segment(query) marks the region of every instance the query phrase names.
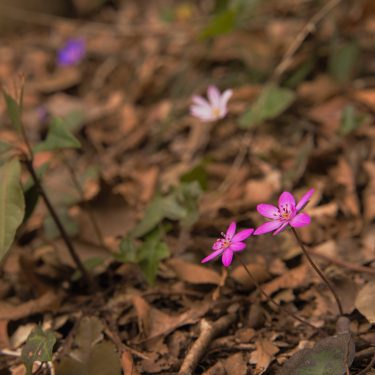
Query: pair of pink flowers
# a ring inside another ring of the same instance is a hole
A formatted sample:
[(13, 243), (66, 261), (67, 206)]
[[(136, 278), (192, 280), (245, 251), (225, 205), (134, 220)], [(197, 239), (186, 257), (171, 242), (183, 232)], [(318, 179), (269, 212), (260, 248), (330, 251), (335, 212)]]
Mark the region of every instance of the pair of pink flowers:
[(251, 228), (243, 230), (236, 234), (236, 223), (232, 222), (228, 228), (226, 234), (222, 233), (222, 238), (216, 240), (212, 248), (214, 251), (200, 262), (205, 263), (221, 255), (223, 266), (228, 267), (232, 262), (234, 253), (244, 250), (246, 245), (243, 241), (252, 235), (259, 235), (274, 231), (274, 236), (282, 231), (289, 225), (294, 228), (306, 226), (312, 221), (308, 214), (299, 212), (306, 206), (314, 192), (314, 189), (310, 189), (300, 200), (297, 204), (292, 194), (288, 192), (284, 192), (279, 196), (278, 207), (268, 204), (259, 204), (256, 209), (261, 215), (271, 220), (261, 225), (255, 230)]

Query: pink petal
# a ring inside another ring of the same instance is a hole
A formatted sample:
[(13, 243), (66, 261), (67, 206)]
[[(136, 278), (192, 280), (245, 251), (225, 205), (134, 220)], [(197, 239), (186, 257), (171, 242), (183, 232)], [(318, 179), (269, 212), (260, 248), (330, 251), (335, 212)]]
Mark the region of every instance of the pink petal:
[(225, 267), (231, 266), (230, 265), (233, 259), (233, 251), (229, 249), (226, 249), (223, 253), (222, 258), (222, 262)]
[(245, 249), (246, 248), (246, 244), (242, 242), (235, 242), (237, 243), (232, 243), (228, 249), (229, 249), (233, 251), (241, 251)]
[(217, 239), (213, 245), (212, 248), (214, 250), (222, 249), (223, 247), (223, 240), (221, 239)]
[(253, 228), (249, 228), (241, 231), (234, 235), (232, 239), (232, 242), (238, 242), (246, 239), (251, 236), (254, 231), (254, 229)]
[(220, 249), (218, 250), (217, 250), (213, 252), (209, 255), (203, 259), (202, 258), (201, 263), (205, 263), (212, 260), (213, 259), (220, 255), (223, 251), (224, 250)]
[(274, 220), (279, 218), (279, 209), (276, 207), (272, 205), (268, 204), (261, 204), (257, 205), (257, 211), (263, 216)]
[(220, 92), (216, 86), (210, 85), (208, 88), (207, 93), (210, 104), (215, 107), (220, 108)]
[(285, 222), (272, 234), (275, 235), (276, 235), (283, 231), (287, 226), (288, 226), (289, 222)]
[(267, 222), (261, 225), (255, 230), (254, 235), (259, 235), (267, 233), (272, 231), (278, 228), (282, 225), (282, 222), (279, 220), (274, 220), (276, 221)]
[(212, 112), (212, 111), (210, 107), (198, 106), (199, 105), (194, 105), (190, 107), (190, 111), (193, 115), (204, 116), (210, 116), (211, 118)]
[(290, 225), (293, 227), (302, 227), (307, 225), (310, 224), (311, 220), (310, 216), (305, 213), (301, 213), (297, 215), (290, 221)]
[(193, 104), (201, 106), (205, 106), (210, 107), (210, 105), (208, 101), (204, 98), (200, 96), (195, 95), (195, 96), (192, 97)]
[(315, 189), (311, 188), (307, 193), (305, 193), (297, 204), (296, 206), (296, 210), (299, 211), (305, 207), (305, 206), (308, 202), (313, 194), (315, 190)]
[(220, 108), (224, 109), (225, 113), (226, 111), (227, 104), (229, 100), (233, 94), (233, 91), (229, 89), (227, 90), (225, 90), (221, 96), (220, 101)]
[(279, 199), (278, 204), (280, 211), (282, 207), (286, 205), (290, 207), (290, 208), (295, 207), (295, 200), (292, 194), (288, 192), (284, 192), (280, 195)]
[(232, 222), (229, 226), (226, 233), (226, 238), (230, 240), (232, 240), (232, 238), (236, 230), (236, 223), (234, 222)]

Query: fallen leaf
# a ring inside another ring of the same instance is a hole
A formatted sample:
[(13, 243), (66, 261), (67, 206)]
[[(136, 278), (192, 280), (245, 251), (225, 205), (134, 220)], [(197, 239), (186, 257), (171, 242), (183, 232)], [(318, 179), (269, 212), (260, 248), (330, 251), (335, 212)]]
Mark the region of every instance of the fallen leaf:
[(263, 374), (268, 368), (270, 364), (274, 359), (274, 354), (278, 353), (279, 348), (270, 341), (266, 339), (260, 339), (256, 341), (256, 350), (250, 353), (250, 363), (256, 365), (255, 374), (258, 375)]
[(370, 281), (360, 290), (357, 296), (355, 303), (355, 307), (359, 310), (361, 314), (365, 316), (367, 320), (371, 323), (375, 323), (375, 281)]

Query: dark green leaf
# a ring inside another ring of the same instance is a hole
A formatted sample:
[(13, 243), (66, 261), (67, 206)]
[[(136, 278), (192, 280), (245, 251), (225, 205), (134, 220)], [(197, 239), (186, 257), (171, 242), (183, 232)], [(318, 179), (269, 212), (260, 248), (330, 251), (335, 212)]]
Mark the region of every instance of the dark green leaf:
[(22, 110), (16, 101), (9, 94), (4, 91), (3, 90), (3, 94), (5, 99), (7, 110), (8, 115), (10, 118), (12, 124), (18, 133), (22, 133), (22, 121), (21, 117), (22, 113)]
[(39, 190), (35, 184), (32, 184), (28, 189), (24, 191), (25, 205), (25, 214), (23, 219), (23, 223), (24, 223), (29, 219), (33, 212), (38, 202), (40, 194), (39, 195)]
[(139, 251), (140, 266), (146, 277), (147, 281), (151, 284), (153, 284), (155, 280), (160, 261), (166, 258), (170, 255), (170, 252), (167, 245), (160, 239), (160, 230), (155, 230), (147, 236), (145, 241), (140, 248)]
[(208, 176), (203, 164), (201, 163), (192, 168), (191, 170), (184, 174), (181, 178), (181, 182), (186, 183), (197, 181), (200, 185), (203, 191), (207, 190), (208, 184)]
[(66, 125), (62, 120), (58, 118), (54, 118), (51, 123), (48, 132), (46, 140), (38, 144), (34, 148), (34, 152), (45, 151), (52, 151), (60, 149), (71, 148), (79, 148), (81, 147), (80, 143), (70, 131)]
[(201, 37), (204, 39), (231, 32), (235, 28), (236, 24), (237, 12), (235, 9), (226, 9), (216, 15), (215, 15), (203, 31), (202, 30)]
[(50, 331), (45, 332), (38, 326), (31, 332), (22, 350), (21, 359), (24, 364), (26, 368), (27, 375), (31, 375), (34, 362), (36, 361), (45, 362), (52, 360), (52, 355), (53, 347), (56, 341), (56, 337), (54, 333)]
[(334, 46), (331, 50), (331, 54), (329, 64), (329, 72), (337, 81), (341, 83), (345, 83), (349, 82), (352, 78), (356, 67), (358, 63), (359, 50), (358, 45), (354, 42), (350, 42), (342, 45)]
[(362, 125), (366, 118), (365, 116), (358, 113), (352, 105), (347, 105), (344, 109), (342, 113), (340, 125), (340, 134), (345, 135), (346, 135), (357, 129)]
[(16, 231), (23, 219), (25, 210), (25, 205), (23, 192), (20, 181), (21, 173), (21, 168), (18, 159), (14, 159), (0, 166), (0, 248), (0, 259), (2, 259), (11, 245), (14, 239)]
[(313, 349), (304, 349), (294, 354), (286, 363), (278, 375), (344, 375), (346, 372), (346, 363), (350, 368), (350, 366), (354, 359), (355, 351), (353, 340), (350, 333), (346, 333), (328, 337), (318, 342)]
[(272, 84), (265, 86), (260, 95), (239, 120), (239, 124), (241, 128), (251, 128), (260, 124), (266, 120), (273, 119), (280, 115), (283, 112), (294, 102), (296, 95), (294, 92), (288, 89), (279, 87)]

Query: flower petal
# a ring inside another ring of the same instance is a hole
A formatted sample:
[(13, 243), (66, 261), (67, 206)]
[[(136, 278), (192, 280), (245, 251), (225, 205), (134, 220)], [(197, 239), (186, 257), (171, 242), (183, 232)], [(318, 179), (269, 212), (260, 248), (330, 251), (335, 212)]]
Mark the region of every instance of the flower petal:
[(276, 235), (283, 231), (288, 225), (290, 223), (287, 221), (283, 223), (273, 234), (274, 235)]
[(285, 206), (289, 206), (290, 208), (295, 207), (295, 200), (293, 196), (290, 192), (284, 192), (280, 195), (279, 199), (278, 204), (280, 211), (281, 209), (281, 208)]
[(232, 239), (232, 242), (238, 242), (246, 239), (251, 236), (254, 231), (254, 229), (253, 228), (249, 228), (241, 231), (234, 235)]
[(210, 108), (206, 108), (202, 106), (199, 106), (195, 105), (190, 108), (190, 112), (193, 116), (198, 118), (204, 121), (212, 121), (216, 118), (213, 118), (212, 113)]
[(259, 204), (258, 206), (257, 204), (257, 209), (258, 213), (265, 217), (269, 218), (274, 220), (279, 218), (280, 215), (279, 210), (278, 208), (272, 205), (268, 204)]
[(229, 226), (227, 230), (226, 235), (225, 235), (228, 240), (232, 240), (232, 238), (236, 230), (236, 222), (232, 222)]
[(307, 225), (310, 224), (311, 220), (311, 218), (308, 214), (304, 213), (299, 213), (301, 214), (297, 214), (290, 222), (290, 225), (293, 227), (302, 227)]
[(315, 189), (311, 188), (307, 193), (305, 193), (297, 204), (296, 206), (296, 210), (299, 211), (304, 208), (309, 201), (315, 190)]
[(216, 240), (212, 247), (213, 250), (223, 249), (223, 240), (224, 239), (220, 238)]
[(267, 233), (272, 231), (278, 228), (282, 225), (282, 221), (278, 220), (274, 220), (276, 221), (267, 222), (261, 225), (255, 230), (254, 235), (259, 235)]
[(232, 243), (228, 249), (229, 249), (235, 252), (236, 251), (241, 251), (245, 249), (246, 248), (246, 244), (242, 242), (235, 242), (237, 243)]
[(213, 252), (209, 255), (203, 259), (202, 258), (201, 263), (205, 263), (212, 260), (213, 259), (220, 255), (223, 251), (224, 250), (220, 249), (218, 250), (217, 250)]
[(195, 94), (192, 98), (192, 100), (193, 104), (201, 106), (204, 106), (211, 107), (208, 101), (204, 98), (200, 96), (196, 95)]
[(226, 249), (223, 253), (222, 258), (222, 262), (225, 267), (229, 267), (232, 262), (233, 258), (233, 251), (229, 249)]
[(211, 84), (208, 88), (207, 93), (208, 98), (211, 105), (215, 107), (220, 108), (220, 99), (221, 97), (220, 92), (216, 86), (212, 85)]
[(226, 110), (227, 104), (229, 100), (233, 94), (233, 91), (230, 89), (226, 90), (225, 90), (221, 96), (220, 101), (220, 108)]

